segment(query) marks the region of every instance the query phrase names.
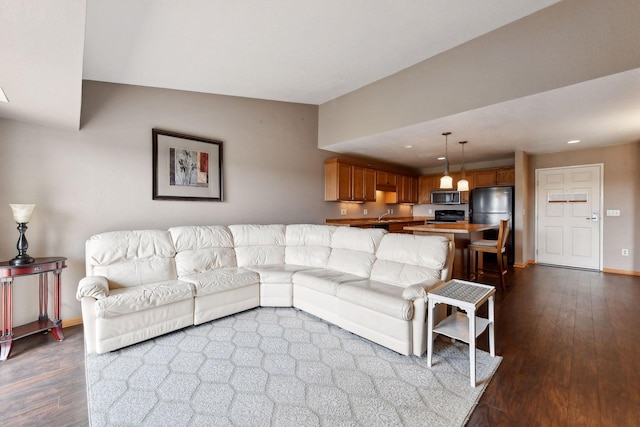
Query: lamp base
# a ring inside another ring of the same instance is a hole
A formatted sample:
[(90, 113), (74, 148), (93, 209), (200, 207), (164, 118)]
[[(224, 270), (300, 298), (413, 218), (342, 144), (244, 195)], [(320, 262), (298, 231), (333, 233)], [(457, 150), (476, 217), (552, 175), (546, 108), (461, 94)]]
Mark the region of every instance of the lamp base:
[(19, 255), (9, 261), (10, 265), (25, 265), (33, 263), (35, 259), (26, 254), (22, 254), (24, 255)]

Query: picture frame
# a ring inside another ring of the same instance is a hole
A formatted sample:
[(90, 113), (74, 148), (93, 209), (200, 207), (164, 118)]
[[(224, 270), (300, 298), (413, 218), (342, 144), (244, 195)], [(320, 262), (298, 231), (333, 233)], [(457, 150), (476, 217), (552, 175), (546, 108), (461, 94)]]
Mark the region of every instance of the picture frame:
[(207, 138), (200, 137), (154, 128), (152, 132), (153, 158), (153, 200), (211, 201), (223, 201), (223, 170), (222, 166), (223, 142)]

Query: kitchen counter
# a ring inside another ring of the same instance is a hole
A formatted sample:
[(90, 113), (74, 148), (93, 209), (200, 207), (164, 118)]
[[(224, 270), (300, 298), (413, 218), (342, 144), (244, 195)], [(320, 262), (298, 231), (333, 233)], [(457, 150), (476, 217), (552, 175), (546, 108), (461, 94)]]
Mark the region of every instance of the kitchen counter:
[(433, 220), (435, 217), (424, 216), (418, 217), (414, 216), (410, 217), (390, 217), (386, 216), (379, 220), (375, 217), (355, 218), (346, 218), (326, 219), (324, 223), (331, 225), (345, 225), (359, 227), (370, 226), (378, 224), (414, 223), (420, 223), (424, 224), (427, 220)]
[(404, 230), (413, 232), (417, 234), (422, 233), (432, 233), (455, 234), (466, 234), (468, 235), (473, 233), (496, 229), (499, 225), (485, 224), (479, 224), (457, 223), (444, 224), (430, 224), (411, 226), (406, 226)]
[(338, 225), (363, 228), (383, 228), (393, 233), (412, 233), (408, 231), (405, 231), (405, 227), (425, 224), (427, 220), (433, 219), (433, 217), (417, 217), (413, 216), (409, 217), (390, 217), (386, 216), (379, 220), (376, 217), (370, 218), (326, 219), (324, 223), (331, 225)]

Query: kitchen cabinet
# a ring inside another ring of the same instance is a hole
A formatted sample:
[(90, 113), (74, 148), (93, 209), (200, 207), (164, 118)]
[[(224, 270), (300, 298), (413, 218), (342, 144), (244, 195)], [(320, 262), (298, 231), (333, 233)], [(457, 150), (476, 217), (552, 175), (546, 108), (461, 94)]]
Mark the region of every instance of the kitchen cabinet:
[(439, 185), (439, 176), (433, 175), (423, 175), (418, 178), (418, 204), (431, 204), (431, 192), (438, 189)]
[(385, 195), (385, 202), (389, 204), (403, 203), (408, 204), (413, 204), (418, 203), (418, 181), (417, 177), (397, 175), (397, 184), (395, 192), (387, 192)]
[(353, 165), (333, 159), (330, 159), (325, 162), (325, 201), (332, 201), (355, 202), (375, 201), (376, 177), (376, 170)]
[(388, 172), (379, 170), (377, 172), (377, 178), (376, 185), (378, 190), (385, 191), (397, 191), (397, 181), (398, 175)]
[(480, 170), (474, 171), (474, 175), (475, 181), (474, 183), (475, 187), (484, 187), (496, 185), (497, 173), (497, 169), (489, 169), (487, 170)]
[(417, 187), (418, 185), (416, 177), (406, 176), (398, 176), (398, 184), (397, 189), (398, 199), (398, 203), (417, 203)]
[(376, 171), (372, 169), (355, 166), (353, 166), (353, 175), (354, 179), (353, 188), (353, 200), (362, 201), (375, 201), (376, 197)]
[(501, 168), (497, 170), (496, 184), (501, 185), (515, 185), (515, 168), (511, 167), (509, 168)]
[(474, 171), (475, 178), (474, 187), (484, 187), (498, 185), (515, 185), (515, 167), (506, 167), (502, 168)]

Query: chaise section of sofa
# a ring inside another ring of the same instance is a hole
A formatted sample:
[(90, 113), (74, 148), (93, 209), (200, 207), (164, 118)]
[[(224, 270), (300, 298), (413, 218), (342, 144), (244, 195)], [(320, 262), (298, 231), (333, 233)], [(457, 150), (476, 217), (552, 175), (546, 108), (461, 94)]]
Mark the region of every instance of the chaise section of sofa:
[[(453, 259), (453, 243), (441, 236), (419, 236), (391, 233), (384, 236), (376, 252), (376, 258), (371, 270), (370, 278), (345, 283), (337, 289), (339, 326), (405, 355), (411, 354), (422, 355), (426, 349), (426, 301), (428, 291), (438, 286), (450, 278)], [(438, 318), (444, 318), (444, 312), (436, 311)]]

